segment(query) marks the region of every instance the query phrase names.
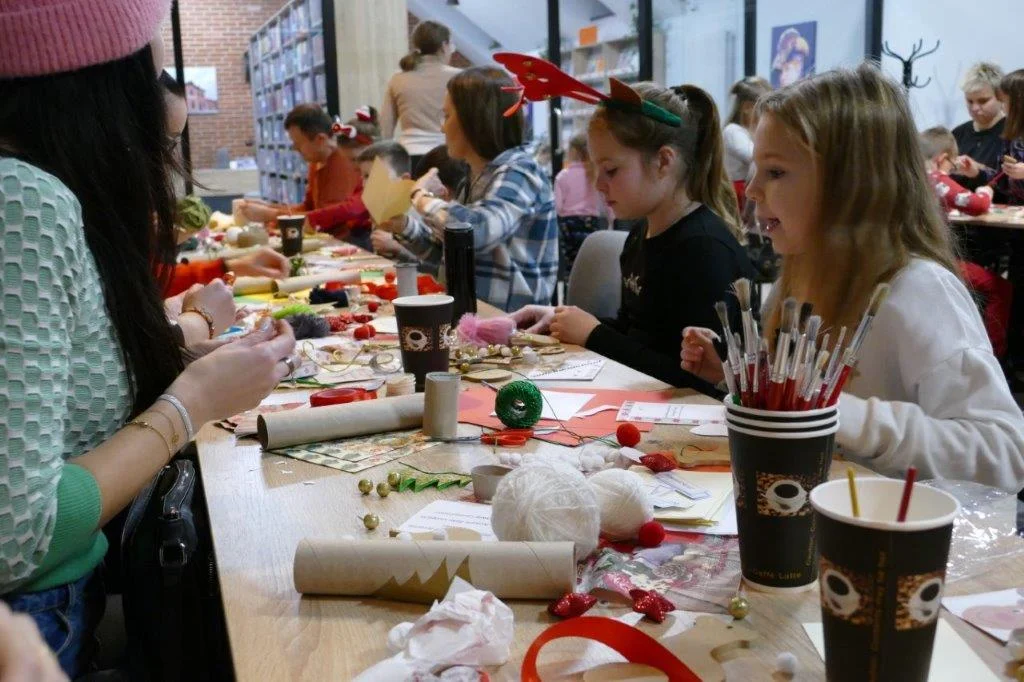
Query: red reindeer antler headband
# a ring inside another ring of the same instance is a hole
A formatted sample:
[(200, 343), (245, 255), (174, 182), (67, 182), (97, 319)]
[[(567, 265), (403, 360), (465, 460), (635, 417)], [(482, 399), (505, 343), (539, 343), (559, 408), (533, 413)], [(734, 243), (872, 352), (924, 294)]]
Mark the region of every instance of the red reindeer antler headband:
[(342, 124), (337, 118), (332, 125), (332, 133), (340, 137), (351, 140), (363, 145), (369, 145), (373, 143), (373, 139), (369, 136), (358, 132), (355, 126), (348, 124)]
[(503, 89), (507, 91), (519, 91), (520, 99), (505, 112), (505, 116), (511, 116), (520, 108), (525, 100), (540, 101), (559, 96), (566, 96), (590, 104), (597, 104), (621, 110), (635, 112), (676, 128), (683, 122), (679, 116), (643, 98), (634, 90), (624, 83), (614, 78), (609, 78), (610, 94), (605, 94), (577, 80), (548, 61), (528, 55), (517, 53), (503, 52), (493, 54), (494, 59), (515, 75), (517, 86)]

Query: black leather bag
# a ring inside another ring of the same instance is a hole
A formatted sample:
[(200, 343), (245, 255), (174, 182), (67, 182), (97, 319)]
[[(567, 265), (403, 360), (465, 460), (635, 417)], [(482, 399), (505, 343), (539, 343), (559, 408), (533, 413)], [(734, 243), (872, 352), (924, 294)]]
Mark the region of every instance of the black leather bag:
[(129, 509), (122, 537), (123, 598), (128, 645), (131, 679), (158, 682), (230, 680), (234, 678), (204, 497), (195, 461), (187, 456), (172, 460), (136, 498)]

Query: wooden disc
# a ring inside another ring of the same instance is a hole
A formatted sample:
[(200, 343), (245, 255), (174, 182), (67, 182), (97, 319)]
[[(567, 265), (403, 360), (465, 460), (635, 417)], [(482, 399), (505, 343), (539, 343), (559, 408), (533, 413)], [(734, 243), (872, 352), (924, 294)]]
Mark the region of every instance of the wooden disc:
[(512, 373), (507, 370), (501, 369), (486, 369), (468, 373), (464, 375), (465, 379), (476, 382), (485, 381), (493, 382), (506, 380), (512, 377)]
[(565, 353), (565, 348), (562, 346), (550, 346), (548, 347), (542, 347), (537, 349), (536, 352), (540, 355), (555, 355)]

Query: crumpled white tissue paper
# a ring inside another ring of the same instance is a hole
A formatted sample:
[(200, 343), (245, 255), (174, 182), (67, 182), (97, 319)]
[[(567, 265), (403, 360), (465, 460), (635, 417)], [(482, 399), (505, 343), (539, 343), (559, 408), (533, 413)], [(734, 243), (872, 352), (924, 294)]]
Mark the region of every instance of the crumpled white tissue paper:
[(471, 682), (479, 679), (478, 667), (500, 665), (508, 661), (514, 633), (513, 611), (490, 592), (478, 590), (461, 578), (456, 577), (444, 599), (434, 603), (430, 610), (414, 623), (402, 623), (394, 627), (388, 635), (388, 646), (396, 655), (371, 667), (358, 676), (354, 682), (402, 681), (415, 682), (441, 681), (446, 682)]

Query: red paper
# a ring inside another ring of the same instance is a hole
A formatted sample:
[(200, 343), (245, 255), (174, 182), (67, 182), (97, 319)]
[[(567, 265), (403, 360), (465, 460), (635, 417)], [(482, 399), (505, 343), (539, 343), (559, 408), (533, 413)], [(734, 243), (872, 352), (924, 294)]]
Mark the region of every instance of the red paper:
[[(490, 416), (494, 409), (496, 393), (490, 388), (474, 386), (460, 394), (458, 421), (500, 430), (505, 427), (496, 416)], [(612, 389), (551, 387), (554, 391), (572, 393), (591, 393), (595, 396), (580, 411), (603, 405), (615, 405), (619, 408), (625, 401), (654, 402), (668, 402), (674, 395), (674, 389), (659, 391), (636, 391)], [(616, 421), (617, 411), (606, 410), (587, 417), (571, 419), (563, 423), (567, 429), (585, 438), (614, 437), (618, 425)], [(548, 434), (537, 434), (534, 438), (569, 446), (581, 445), (581, 439), (562, 430)], [(560, 426), (558, 421), (545, 419), (538, 422), (534, 429), (552, 428)], [(642, 432), (649, 432), (655, 427), (653, 423), (634, 422), (635, 426)]]

